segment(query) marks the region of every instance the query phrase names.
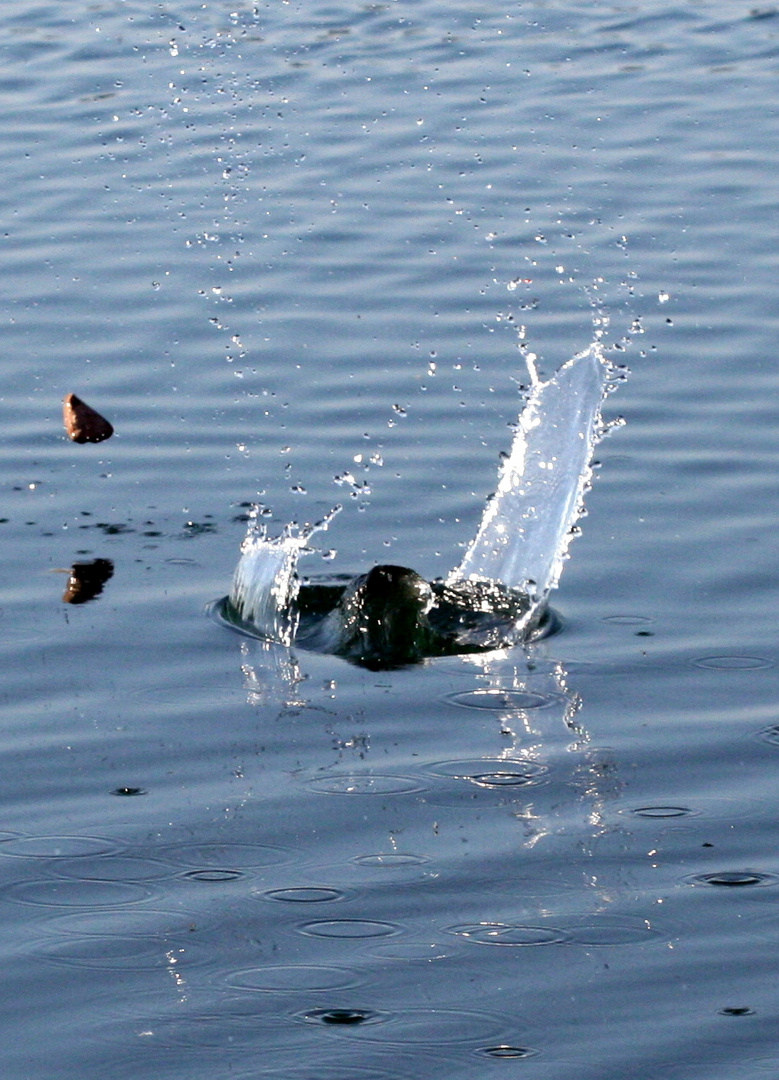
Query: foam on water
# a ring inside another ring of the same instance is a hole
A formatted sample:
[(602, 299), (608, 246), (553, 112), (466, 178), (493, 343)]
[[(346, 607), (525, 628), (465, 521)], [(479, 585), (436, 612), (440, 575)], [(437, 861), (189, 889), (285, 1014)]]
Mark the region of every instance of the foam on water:
[[(571, 359), (546, 381), (540, 379), (531, 360), (527, 360), (532, 386), (520, 415), (511, 451), (501, 469), (497, 491), (487, 503), (479, 528), (459, 565), (450, 571), (445, 584), (454, 588), (491, 582), (529, 598), (515, 627), (518, 636), (534, 624), (551, 591), (557, 585), (591, 477), (593, 449), (607, 429), (601, 417), (601, 406), (618, 373), (597, 341)], [(259, 519), (259, 507), (253, 510), (228, 602), (238, 619), (267, 639), (289, 645), (294, 642), (300, 614), (295, 603), (300, 587), (296, 568), (301, 555), (312, 552), (307, 543), (316, 532), (327, 528), (340, 507), (314, 526), (287, 525), (280, 537), (268, 537), (265, 525)]]

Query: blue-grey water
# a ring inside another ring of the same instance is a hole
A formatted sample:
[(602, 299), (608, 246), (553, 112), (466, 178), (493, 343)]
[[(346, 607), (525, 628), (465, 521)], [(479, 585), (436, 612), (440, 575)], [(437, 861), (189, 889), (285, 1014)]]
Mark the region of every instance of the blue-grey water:
[[(777, 1075), (779, 864), (776, 845), (776, 773), (779, 768), (776, 392), (779, 12), (753, 1), (676, 3), (298, 3), (5, 0), (0, 13), (0, 309), (3, 327), (0, 540), (0, 954), (3, 974), (0, 1067), (10, 1080), (260, 1078), (283, 1080), (574, 1080), (726, 1080)], [(554, 601), (563, 629), (534, 647), (379, 672), (233, 634), (204, 613), (228, 589), (253, 500), (269, 509), (268, 526), (319, 520), (337, 501), (346, 504), (304, 569), (349, 574), (388, 561), (439, 577), (462, 559), (513, 433), (530, 351), (547, 374), (599, 335), (632, 375), (607, 402), (607, 418), (627, 421), (597, 449), (600, 469)], [(60, 399), (75, 391), (115, 424), (111, 441), (79, 447), (64, 437)], [(70, 568), (102, 559), (113, 571), (94, 600), (64, 603)]]

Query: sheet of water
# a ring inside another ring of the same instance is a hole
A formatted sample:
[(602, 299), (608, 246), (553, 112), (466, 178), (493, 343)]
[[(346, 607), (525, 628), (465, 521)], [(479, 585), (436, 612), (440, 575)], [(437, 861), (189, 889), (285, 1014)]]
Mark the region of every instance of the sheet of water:
[[(775, 469), (776, 82), (779, 18), (750, 4), (525, 4), (488, 10), (458, 3), (297, 5), (7, 2), (0, 13), (4, 345), (0, 629), (0, 941), (4, 974), (2, 1064), (6, 1077), (286, 1077), (310, 1080), (440, 1077), (764, 1077), (777, 1069), (775, 779), (777, 745)], [(322, 567), (347, 573), (392, 560), (434, 578), (460, 562), (511, 438), (529, 351), (544, 375), (588, 345), (596, 309), (609, 311), (608, 346), (628, 335), (631, 376), (606, 412), (628, 423), (598, 450), (602, 466), (555, 600), (565, 625), (556, 638), (480, 662), (453, 658), (382, 674), (238, 637), (204, 617), (207, 602), (227, 592), (252, 500), (273, 508), (272, 525), (318, 519), (341, 500)], [(105, 413), (117, 428), (109, 443), (80, 447), (63, 440), (59, 401), (72, 390)], [(114, 565), (96, 600), (63, 604), (68, 568), (100, 558)]]

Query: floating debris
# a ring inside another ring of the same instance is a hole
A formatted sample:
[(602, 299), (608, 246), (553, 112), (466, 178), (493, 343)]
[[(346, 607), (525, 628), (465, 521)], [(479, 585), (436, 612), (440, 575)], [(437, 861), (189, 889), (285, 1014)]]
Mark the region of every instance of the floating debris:
[(113, 426), (102, 416), (71, 392), (63, 399), (63, 419), (66, 432), (71, 440), (78, 443), (99, 443), (111, 437), (114, 431)]

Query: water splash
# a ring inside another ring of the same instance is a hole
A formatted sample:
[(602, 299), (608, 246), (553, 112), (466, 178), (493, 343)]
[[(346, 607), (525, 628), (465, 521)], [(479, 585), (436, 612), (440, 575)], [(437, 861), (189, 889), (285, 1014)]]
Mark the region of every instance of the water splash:
[(593, 448), (608, 429), (602, 420), (601, 407), (618, 373), (597, 342), (565, 363), (549, 380), (542, 381), (530, 362), (531, 390), (520, 416), (511, 451), (501, 469), (497, 491), (487, 503), (478, 531), (459, 565), (448, 574), (447, 584), (469, 581), (497, 581), (530, 597), (534, 607), (542, 605), (557, 585), (577, 521), (584, 510), (584, 495), (591, 482)]
[[(604, 399), (624, 373), (608, 360), (598, 339), (589, 348), (573, 357), (545, 382), (538, 375), (532, 359), (527, 359), (532, 386), (519, 418), (511, 451), (503, 464), (496, 493), (488, 501), (477, 533), (459, 565), (451, 570), (445, 581), (427, 585), (411, 571), (396, 567), (377, 568), (418, 582), (431, 594), (430, 601), (417, 615), (423, 644), (410, 650), (406, 659), (499, 647), (537, 635), (550, 591), (557, 586), (591, 479), (593, 449), (609, 428), (600, 415)], [(349, 612), (362, 625), (365, 613), (356, 605), (362, 578), (309, 588), (302, 594), (296, 566), (301, 555), (313, 552), (308, 543), (316, 532), (325, 530), (342, 507), (338, 506), (315, 525), (289, 524), (280, 536), (269, 537), (258, 506), (254, 508), (227, 603), (220, 606), (219, 615), (242, 630), (285, 645), (294, 644), (364, 660), (357, 644), (345, 641)], [(378, 616), (376, 626), (383, 632), (394, 625), (389, 614), (408, 614), (401, 597), (386, 597), (388, 617)], [(308, 621), (301, 624), (301, 608)], [(371, 652), (371, 662), (382, 660)]]
[(266, 523), (260, 519), (261, 507), (255, 504), (249, 515), (249, 527), (241, 548), (241, 556), (235, 570), (229, 601), (231, 612), (240, 623), (251, 626), (266, 639), (290, 646), (294, 640), (299, 616), (295, 602), (299, 589), (297, 564), (301, 555), (313, 552), (307, 543), (316, 532), (326, 531), (333, 518), (343, 509), (339, 503), (324, 519), (312, 525), (299, 526), (296, 522), (289, 523), (278, 537), (268, 537)]

